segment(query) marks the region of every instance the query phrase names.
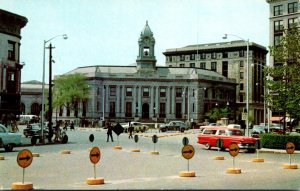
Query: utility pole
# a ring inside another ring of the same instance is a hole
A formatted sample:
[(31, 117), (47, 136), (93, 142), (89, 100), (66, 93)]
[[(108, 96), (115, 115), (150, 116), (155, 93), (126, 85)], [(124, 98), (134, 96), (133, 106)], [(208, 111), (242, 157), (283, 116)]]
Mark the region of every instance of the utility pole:
[(56, 47), (52, 47), (52, 46), (51, 42), (48, 48), (49, 48), (49, 95), (48, 99), (49, 103), (48, 115), (48, 119), (49, 123), (48, 122), (49, 134), (49, 142), (51, 142), (51, 139), (53, 135), (52, 122), (52, 49)]

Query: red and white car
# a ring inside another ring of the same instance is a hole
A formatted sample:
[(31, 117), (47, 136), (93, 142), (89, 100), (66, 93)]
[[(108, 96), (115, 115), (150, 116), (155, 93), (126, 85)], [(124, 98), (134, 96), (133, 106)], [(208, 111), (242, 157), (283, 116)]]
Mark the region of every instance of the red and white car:
[(197, 143), (204, 145), (205, 149), (209, 149), (212, 147), (217, 147), (217, 139), (221, 139), (223, 144), (221, 150), (224, 150), (228, 148), (231, 143), (236, 143), (239, 147), (241, 149), (247, 149), (249, 153), (250, 152), (255, 152), (255, 143), (257, 140), (257, 138), (250, 137), (244, 136), (242, 131), (240, 129), (234, 128), (230, 128), (226, 126), (213, 126), (209, 127), (205, 127), (201, 133), (197, 136)]

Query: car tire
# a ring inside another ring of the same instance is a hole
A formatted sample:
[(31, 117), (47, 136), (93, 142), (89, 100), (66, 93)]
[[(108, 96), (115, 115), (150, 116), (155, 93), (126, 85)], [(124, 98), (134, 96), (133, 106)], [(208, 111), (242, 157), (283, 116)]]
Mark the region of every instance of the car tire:
[(11, 144), (9, 144), (4, 147), (4, 148), (6, 152), (12, 152), (13, 148), (13, 145)]
[(211, 147), (212, 146), (208, 143), (205, 143), (204, 146), (206, 150), (209, 150)]

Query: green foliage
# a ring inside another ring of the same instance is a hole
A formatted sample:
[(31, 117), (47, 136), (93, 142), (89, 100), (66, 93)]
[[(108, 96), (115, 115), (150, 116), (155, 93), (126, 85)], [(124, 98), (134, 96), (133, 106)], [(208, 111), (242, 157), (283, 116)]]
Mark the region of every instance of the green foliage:
[(207, 116), (210, 120), (215, 121), (222, 118), (227, 117), (228, 117), (229, 113), (229, 109), (226, 107), (224, 108), (213, 108), (204, 115)]
[(281, 111), (284, 115), (288, 113), (292, 119), (293, 118), (300, 119), (300, 69), (300, 29), (296, 28), (294, 29), (290, 29), (285, 31), (285, 35), (282, 39), (279, 45), (270, 47), (270, 52), (274, 59), (274, 67), (266, 69), (266, 74), (268, 74), (271, 78), (267, 80), (266, 86), (269, 91), (266, 97), (272, 111)]
[(264, 148), (277, 149), (285, 149), (288, 142), (293, 142), (296, 148), (296, 150), (300, 150), (300, 135), (285, 135), (270, 133), (262, 133), (264, 134), (260, 134), (260, 136), (261, 142)]
[(75, 110), (78, 108), (78, 104), (80, 101), (88, 99), (89, 95), (89, 87), (83, 74), (75, 73), (76, 74), (63, 75), (54, 80), (53, 93), (53, 108), (58, 108), (61, 106)]

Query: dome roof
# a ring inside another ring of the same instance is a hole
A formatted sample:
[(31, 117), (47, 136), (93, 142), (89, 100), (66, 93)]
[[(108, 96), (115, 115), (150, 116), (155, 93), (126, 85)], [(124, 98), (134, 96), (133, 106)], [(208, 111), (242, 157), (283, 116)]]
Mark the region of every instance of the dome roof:
[(146, 24), (141, 34), (141, 36), (153, 36), (153, 34), (148, 24), (148, 21), (146, 21)]

